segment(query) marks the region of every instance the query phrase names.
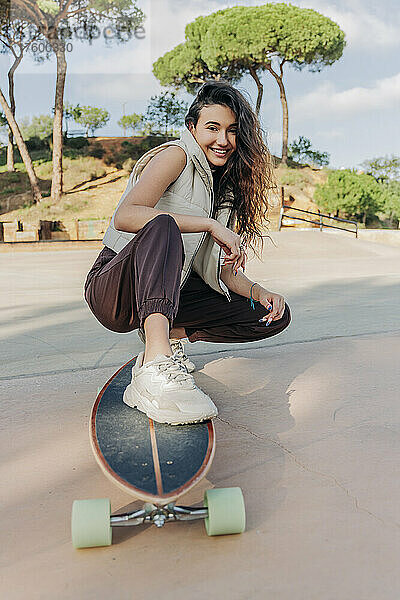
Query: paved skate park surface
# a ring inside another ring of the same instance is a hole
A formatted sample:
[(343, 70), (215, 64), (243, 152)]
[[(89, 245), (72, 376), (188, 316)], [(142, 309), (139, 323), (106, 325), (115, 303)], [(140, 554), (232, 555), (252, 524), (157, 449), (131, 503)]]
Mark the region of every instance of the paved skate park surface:
[(273, 232), (266, 241), (262, 261), (252, 260), (245, 271), (250, 278), (285, 296), (292, 311), (292, 323), (285, 332), (268, 340), (246, 344), (186, 343), (185, 350), (197, 366), (196, 381), (218, 404), (216, 457), (206, 478), (180, 501), (184, 504), (200, 504), (205, 488), (240, 486), (244, 493), (248, 523), (244, 535), (207, 537), (202, 521), (167, 524), (163, 529), (145, 526), (114, 530), (112, 547), (73, 550), (70, 537), (70, 515), (73, 499), (110, 498), (113, 512), (138, 505), (104, 477), (91, 453), (88, 436), (88, 418), (97, 390), (118, 368), (143, 348), (136, 334), (118, 334), (107, 331), (95, 320), (83, 300), (83, 281), (99, 249), (0, 253), (0, 341), (2, 529), (0, 595), (8, 599), (103, 599), (128, 600), (228, 598), (238, 600), (273, 598), (279, 600), (395, 600), (400, 594), (399, 378), (400, 336), (400, 248), (355, 239), (352, 235), (312, 231)]

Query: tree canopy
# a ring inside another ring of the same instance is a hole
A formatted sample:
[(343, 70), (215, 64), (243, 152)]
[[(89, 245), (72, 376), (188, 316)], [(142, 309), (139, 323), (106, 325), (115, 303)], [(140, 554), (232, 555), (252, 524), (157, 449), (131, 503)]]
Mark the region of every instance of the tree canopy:
[(44, 115), (33, 116), (31, 120), (27, 117), (21, 119), (20, 126), (20, 130), (25, 141), (31, 138), (36, 137), (40, 139), (43, 139), (51, 135), (52, 130), (53, 126), (53, 118), (49, 115), (42, 114)]
[(172, 125), (179, 125), (183, 124), (184, 117), (187, 111), (187, 103), (177, 98), (174, 92), (166, 91), (159, 95), (151, 97), (145, 116), (147, 120), (164, 129), (164, 135), (167, 136)]
[(119, 119), (118, 124), (124, 131), (124, 135), (126, 129), (132, 129), (132, 135), (138, 132), (143, 130), (145, 125), (143, 115), (135, 113), (128, 115), (124, 115)]
[(400, 180), (391, 180), (386, 182), (382, 183), (383, 191), (383, 209), (384, 213), (388, 215), (393, 225), (397, 228), (399, 227), (400, 213)]
[(364, 161), (361, 165), (365, 171), (373, 176), (378, 180), (382, 181), (396, 180), (400, 180), (400, 157), (393, 155), (390, 156), (378, 157)]
[(203, 38), (201, 48), (201, 56), (209, 68), (217, 70), (233, 61), (244, 68), (253, 63), (258, 69), (265, 70), (274, 57), (289, 62), (298, 70), (308, 66), (311, 71), (319, 71), (325, 66), (332, 64), (341, 57), (345, 44), (344, 33), (336, 23), (312, 9), (302, 8), (290, 4), (279, 3), (253, 7), (235, 7), (213, 14)]
[(288, 157), (298, 162), (305, 162), (309, 161), (315, 165), (324, 166), (328, 165), (330, 156), (327, 152), (323, 152), (313, 149), (311, 141), (303, 136), (299, 136), (299, 138), (293, 141), (289, 146)]
[(110, 113), (105, 109), (95, 107), (91, 106), (80, 106), (73, 109), (74, 120), (84, 126), (86, 130), (86, 135), (88, 136), (90, 132), (93, 137), (95, 131), (100, 128), (105, 126), (108, 122), (110, 118)]

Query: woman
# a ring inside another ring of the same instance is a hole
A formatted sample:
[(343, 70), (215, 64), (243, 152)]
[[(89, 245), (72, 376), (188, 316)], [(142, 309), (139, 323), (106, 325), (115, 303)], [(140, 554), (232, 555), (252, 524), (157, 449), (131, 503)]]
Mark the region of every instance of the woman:
[(116, 332), (128, 332), (137, 329), (146, 349), (138, 355), (132, 371), (132, 380), (124, 392), (124, 402), (144, 412), (154, 420), (174, 424), (202, 421), (217, 415), (217, 408), (209, 397), (197, 387), (191, 374), (195, 367), (186, 357), (181, 340), (238, 343), (263, 339), (281, 332), (290, 324), (290, 311), (282, 296), (267, 290), (244, 275), (247, 246), (262, 238), (259, 228), (267, 211), (267, 196), (272, 180), (270, 156), (261, 136), (259, 122), (249, 103), (239, 91), (225, 81), (211, 81), (201, 87), (185, 118), (186, 127), (178, 140), (167, 142), (145, 153), (137, 162), (103, 239), (104, 246), (85, 281), (85, 298), (94, 315), (106, 328)]

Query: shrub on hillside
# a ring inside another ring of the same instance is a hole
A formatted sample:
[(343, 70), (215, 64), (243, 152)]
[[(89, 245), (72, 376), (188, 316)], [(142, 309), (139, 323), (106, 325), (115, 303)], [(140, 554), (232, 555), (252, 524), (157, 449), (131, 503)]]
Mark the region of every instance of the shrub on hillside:
[(29, 152), (33, 151), (48, 150), (49, 150), (50, 146), (48, 138), (39, 138), (38, 136), (34, 136), (26, 140), (26, 145)]
[(0, 148), (0, 166), (2, 166), (6, 164), (7, 156), (7, 148), (8, 147), (4, 146)]
[[(137, 160), (150, 149), (160, 145), (166, 141), (165, 136), (161, 136), (149, 135), (144, 138), (138, 143), (134, 143), (128, 140), (122, 142), (120, 151), (115, 151), (106, 155), (103, 161), (108, 165), (113, 165), (120, 169), (123, 168), (124, 163), (129, 159), (136, 161)], [(176, 139), (170, 136), (167, 140)]]
[(88, 155), (97, 158), (103, 158), (105, 151), (104, 149), (99, 142), (96, 142), (92, 144), (88, 150)]
[(86, 147), (89, 146), (89, 140), (85, 137), (79, 137), (71, 138), (65, 137), (64, 140), (65, 147), (73, 149), (78, 149), (78, 150)]

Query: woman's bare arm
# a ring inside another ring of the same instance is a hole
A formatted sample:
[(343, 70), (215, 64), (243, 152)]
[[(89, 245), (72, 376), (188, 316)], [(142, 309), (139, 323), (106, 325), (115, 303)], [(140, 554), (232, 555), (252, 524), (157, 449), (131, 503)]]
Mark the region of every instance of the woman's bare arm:
[(153, 157), (145, 167), (139, 179), (119, 207), (115, 215), (114, 224), (118, 230), (134, 233), (138, 231), (149, 221), (159, 214), (169, 214), (174, 218), (181, 232), (186, 233), (208, 231), (213, 221), (211, 218), (172, 213), (159, 210), (154, 207), (170, 184), (178, 178), (186, 164), (186, 152), (178, 146), (170, 146)]

